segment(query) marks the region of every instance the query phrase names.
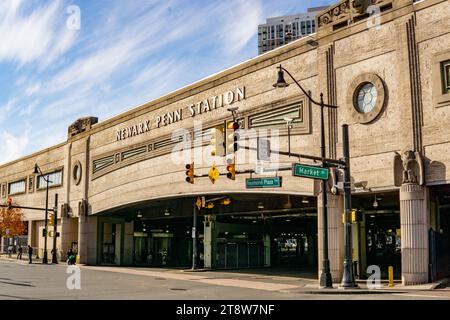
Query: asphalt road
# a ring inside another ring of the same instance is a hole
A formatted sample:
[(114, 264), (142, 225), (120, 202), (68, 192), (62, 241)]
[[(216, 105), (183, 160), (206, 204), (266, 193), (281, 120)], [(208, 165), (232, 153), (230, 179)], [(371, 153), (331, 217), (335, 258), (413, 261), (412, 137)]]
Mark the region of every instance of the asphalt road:
[[(237, 272), (183, 272), (179, 270), (171, 270), (139, 268), (92, 267), (80, 266), (80, 289), (68, 289), (67, 284), (68, 278), (73, 274), (67, 274), (67, 265), (62, 264), (56, 265), (29, 264), (24, 261), (20, 262), (0, 260), (0, 300), (18, 299), (23, 300), (35, 299), (46, 300), (60, 299), (71, 300), (100, 299), (105, 300), (114, 299), (189, 300), (202, 300), (207, 299), (230, 300), (289, 300), (293, 299), (312, 300), (405, 300), (430, 299), (435, 300), (450, 299), (450, 288), (426, 291), (405, 291), (389, 293), (351, 294), (336, 290), (323, 293), (314, 289), (315, 279), (272, 274)], [(68, 285), (75, 286), (76, 282), (70, 280)]]

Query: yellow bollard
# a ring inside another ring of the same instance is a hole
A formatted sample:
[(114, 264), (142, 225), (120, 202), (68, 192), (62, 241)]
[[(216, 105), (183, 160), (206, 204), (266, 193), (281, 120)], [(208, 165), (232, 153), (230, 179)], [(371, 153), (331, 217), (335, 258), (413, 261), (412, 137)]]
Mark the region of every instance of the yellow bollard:
[(388, 269), (389, 286), (388, 284), (389, 287), (394, 287), (394, 277), (393, 266), (389, 266)]

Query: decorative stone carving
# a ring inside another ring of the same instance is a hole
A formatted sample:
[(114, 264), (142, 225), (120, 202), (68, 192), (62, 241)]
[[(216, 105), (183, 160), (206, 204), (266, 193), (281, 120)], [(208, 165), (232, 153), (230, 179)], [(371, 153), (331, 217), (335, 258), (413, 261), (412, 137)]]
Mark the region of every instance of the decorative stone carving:
[(68, 131), (69, 138), (87, 130), (89, 130), (94, 124), (98, 123), (98, 118), (96, 117), (84, 117), (78, 119), (73, 123), (69, 126)]
[(392, 0), (345, 0), (333, 6), (330, 6), (327, 11), (318, 16), (318, 26), (319, 28), (329, 24), (334, 24), (338, 22), (347, 21), (350, 23), (353, 21), (353, 18), (361, 15), (365, 15), (369, 6), (376, 5), (383, 6), (392, 2)]
[(402, 153), (402, 155), (396, 152), (394, 158), (394, 173), (395, 177), (394, 181), (396, 186), (400, 186), (407, 183), (413, 184), (424, 185), (424, 168), (422, 155), (416, 151), (407, 150)]

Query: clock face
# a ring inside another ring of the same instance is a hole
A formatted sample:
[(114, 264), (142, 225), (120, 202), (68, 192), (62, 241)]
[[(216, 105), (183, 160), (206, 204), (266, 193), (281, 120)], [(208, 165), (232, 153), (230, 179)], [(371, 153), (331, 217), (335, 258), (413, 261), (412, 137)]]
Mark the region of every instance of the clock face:
[(371, 83), (366, 83), (362, 85), (361, 85), (358, 90), (356, 100), (356, 105), (359, 112), (364, 113), (368, 113), (373, 110), (376, 105), (377, 99), (378, 94), (377, 93), (376, 87)]

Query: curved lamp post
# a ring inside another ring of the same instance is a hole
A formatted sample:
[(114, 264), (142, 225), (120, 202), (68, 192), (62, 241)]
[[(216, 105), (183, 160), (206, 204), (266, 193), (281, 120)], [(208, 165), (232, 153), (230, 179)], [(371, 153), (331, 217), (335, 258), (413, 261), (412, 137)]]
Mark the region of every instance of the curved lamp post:
[[(322, 198), (322, 211), (323, 217), (322, 221), (323, 232), (322, 271), (320, 277), (320, 288), (332, 288), (332, 280), (328, 255), (328, 234), (327, 203), (326, 180), (321, 180)], [(323, 100), (323, 93), (320, 94), (320, 102), (315, 101), (289, 72), (280, 65), (278, 68), (279, 69), (277, 82), (273, 86), (276, 88), (284, 88), (290, 85), (284, 80), (284, 73), (285, 71), (306, 96), (311, 103), (320, 106), (321, 110), (321, 149), (322, 167), (326, 167), (327, 165), (325, 161), (326, 156), (325, 143), (324, 113), (324, 107), (335, 109), (337, 108), (337, 106), (325, 104)]]
[(48, 227), (48, 210), (49, 182), (50, 182), (48, 178), (42, 172), (40, 168), (37, 164), (35, 164), (34, 173), (35, 174), (40, 174), (46, 183), (46, 197), (45, 218), (45, 235), (44, 248), (43, 263), (46, 264), (48, 263), (47, 247)]

